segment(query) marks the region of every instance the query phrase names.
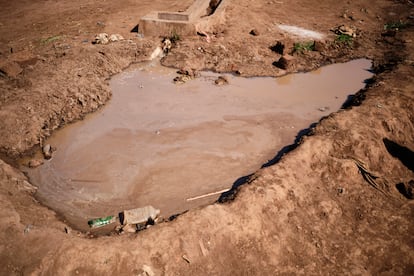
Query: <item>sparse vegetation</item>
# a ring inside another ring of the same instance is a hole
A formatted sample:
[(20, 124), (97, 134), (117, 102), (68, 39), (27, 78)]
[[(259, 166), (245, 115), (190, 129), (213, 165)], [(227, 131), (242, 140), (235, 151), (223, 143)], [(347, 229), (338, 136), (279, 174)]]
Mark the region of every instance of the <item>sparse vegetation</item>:
[(54, 36), (53, 36), (43, 39), (41, 39), (41, 44), (47, 44), (58, 40), (62, 38), (62, 36), (58, 35)]
[(173, 30), (169, 38), (172, 43), (175, 43), (181, 39), (179, 35), (180, 34), (176, 34), (178, 33), (174, 30), (174, 32)]
[(402, 22), (404, 21), (399, 21), (397, 22), (393, 22), (384, 24), (384, 30), (397, 30), (402, 29), (406, 27), (407, 27), (407, 23)]
[(335, 42), (338, 43), (343, 44), (352, 45), (353, 41), (353, 37), (349, 35), (345, 34), (338, 34), (335, 39)]
[(313, 41), (309, 41), (305, 42), (298, 42), (294, 44), (294, 47), (293, 52), (296, 53), (303, 53), (305, 51), (313, 51), (315, 48), (315, 42)]

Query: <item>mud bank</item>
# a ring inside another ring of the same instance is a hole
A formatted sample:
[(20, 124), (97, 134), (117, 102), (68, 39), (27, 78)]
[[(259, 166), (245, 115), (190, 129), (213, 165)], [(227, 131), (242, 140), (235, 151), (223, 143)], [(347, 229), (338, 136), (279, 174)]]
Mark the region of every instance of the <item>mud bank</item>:
[[(198, 275), (202, 274), (231, 275), (329, 274), (414, 275), (413, 203), (395, 188), (408, 185), (414, 178), (413, 167), (405, 160), (414, 150), (413, 50), (413, 1), (377, 0), (374, 5), (361, 0), (349, 1), (231, 1), (226, 13), (226, 24), (209, 33), (210, 43), (203, 37), (182, 38), (165, 61), (169, 65), (237, 72), (252, 75), (276, 75), (280, 73), (273, 63), (281, 57), (268, 48), (280, 40), (289, 51), (302, 38), (279, 32), (277, 25), (297, 26), (326, 34), (326, 39), (317, 50), (294, 54), (300, 69), (316, 68), (322, 64), (362, 57), (374, 59), (374, 69), (378, 73), (368, 88), (354, 98), (355, 107), (326, 117), (313, 131), (313, 136), (305, 137), (297, 148), (274, 165), (257, 172), (254, 181), (242, 187), (233, 202), (190, 211), (172, 222), (159, 225), (138, 234), (96, 238), (73, 230), (52, 211), (34, 199), (35, 189), (20, 171), (0, 160), (0, 274), (9, 275), (152, 275)], [(186, 10), (191, 1), (133, 1), (84, 1), (80, 7), (78, 2), (7, 1), (0, 10), (0, 60), (18, 64), (22, 70), (16, 77), (0, 74), (0, 149), (2, 156), (11, 161), (50, 135), (58, 127), (83, 117), (106, 102), (110, 94), (105, 79), (120, 71), (132, 62), (146, 59), (160, 39), (139, 38), (130, 32), (139, 17), (153, 10)], [(351, 44), (340, 44), (330, 30), (341, 24), (352, 25), (357, 28), (357, 36)], [(86, 42), (102, 31), (109, 33), (120, 33), (127, 39), (123, 42), (100, 47)], [(364, 163), (361, 169), (355, 164), (355, 158)]]
[(43, 203), (62, 214), (77, 229), (88, 230), (87, 221), (91, 218), (117, 214), (122, 210), (151, 205), (161, 210), (161, 215), (166, 217), (216, 201), (220, 194), (192, 201), (187, 199), (230, 188), (235, 181), (241, 177), (255, 172), (285, 146), (292, 144), (299, 132), (330, 113), (338, 110), (351, 95), (364, 87), (366, 80), (373, 75), (369, 71), (372, 62), (361, 59), (342, 64), (331, 65), (306, 74), (291, 75), (277, 79), (271, 78), (242, 78), (230, 75), (225, 76), (229, 84), (220, 87), (214, 84), (219, 74), (202, 72), (200, 77), (182, 85), (176, 85), (172, 81), (175, 75), (175, 69), (162, 68), (154, 63), (145, 65), (137, 70), (132, 70), (114, 77), (111, 82), (113, 97), (107, 106), (97, 113), (89, 116), (84, 120), (56, 132), (46, 143), (57, 149), (52, 158), (36, 169), (23, 169), (29, 174), (31, 182), (39, 187), (36, 197)]

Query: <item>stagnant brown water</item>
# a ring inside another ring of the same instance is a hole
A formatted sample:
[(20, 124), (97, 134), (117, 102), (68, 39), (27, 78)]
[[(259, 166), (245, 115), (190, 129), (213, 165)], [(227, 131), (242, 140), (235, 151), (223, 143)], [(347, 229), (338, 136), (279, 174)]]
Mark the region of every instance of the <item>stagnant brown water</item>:
[(58, 148), (53, 158), (37, 169), (27, 169), (32, 182), (39, 187), (37, 197), (44, 203), (64, 215), (68, 222), (80, 229), (87, 230), (87, 219), (116, 214), (122, 210), (151, 205), (159, 209), (164, 217), (215, 201), (219, 195), (191, 201), (187, 199), (231, 187), (235, 180), (256, 170), (284, 146), (292, 143), (297, 133), (322, 117), (339, 109), (349, 95), (364, 87), (364, 81), (373, 75), (367, 70), (372, 64), (367, 60), (361, 59), (342, 64), (331, 65), (310, 73), (291, 75), (277, 79), (271, 78), (242, 78), (228, 75), (229, 85), (219, 87), (213, 84), (217, 74), (204, 72), (201, 77), (182, 85), (175, 85), (172, 81), (176, 72), (150, 63), (137, 70), (122, 73), (111, 80), (113, 97), (106, 107), (82, 121), (59, 130), (46, 142)]

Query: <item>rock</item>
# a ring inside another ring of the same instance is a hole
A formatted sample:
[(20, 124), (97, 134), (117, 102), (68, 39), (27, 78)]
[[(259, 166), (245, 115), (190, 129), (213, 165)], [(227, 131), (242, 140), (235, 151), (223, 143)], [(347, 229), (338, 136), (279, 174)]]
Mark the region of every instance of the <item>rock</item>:
[(109, 37), (109, 41), (111, 42), (115, 42), (119, 41), (124, 40), (123, 36), (122, 36), (119, 34), (113, 34)]
[(321, 41), (315, 41), (314, 46), (314, 50), (319, 52), (323, 52), (327, 50), (327, 46), (326, 43), (325, 43)]
[(224, 76), (220, 76), (215, 80), (215, 84), (219, 86), (221, 86), (229, 83), (228, 82), (228, 81), (226, 77)]
[(50, 159), (52, 156), (53, 150), (50, 144), (47, 144), (43, 146), (42, 151), (45, 159)]
[(28, 234), (33, 227), (33, 225), (29, 224), (27, 225), (26, 226), (24, 230), (24, 234)]
[(178, 69), (177, 73), (183, 75), (190, 76), (188, 77), (194, 78), (198, 76), (199, 75), (197, 71), (197, 70), (189, 68), (183, 68), (179, 70)]
[(175, 77), (173, 80), (175, 84), (183, 84), (187, 82), (192, 79), (190, 76), (185, 75), (182, 75)]
[(332, 30), (335, 31), (333, 32), (339, 35), (347, 35), (351, 37), (355, 37), (357, 36), (356, 29), (352, 27), (345, 25), (341, 25)]
[(109, 40), (108, 38), (108, 34), (106, 33), (101, 33), (96, 35), (94, 41), (91, 43), (96, 44), (104, 44), (102, 45), (108, 44)]
[(31, 168), (35, 168), (43, 164), (44, 162), (43, 160), (39, 159), (33, 159), (29, 161), (28, 166)]
[(65, 233), (70, 235), (72, 231), (73, 230), (69, 227), (68, 226), (64, 227), (64, 229)]
[(18, 76), (23, 70), (18, 63), (17, 63), (13, 61), (7, 61), (0, 64), (0, 72), (9, 77), (14, 78)]
[(284, 70), (286, 70), (293, 71), (296, 67), (296, 60), (293, 56), (289, 55), (283, 55), (277, 62), (273, 63), (275, 66)]
[(249, 33), (250, 35), (257, 36), (259, 35), (259, 31), (256, 29), (252, 29)]

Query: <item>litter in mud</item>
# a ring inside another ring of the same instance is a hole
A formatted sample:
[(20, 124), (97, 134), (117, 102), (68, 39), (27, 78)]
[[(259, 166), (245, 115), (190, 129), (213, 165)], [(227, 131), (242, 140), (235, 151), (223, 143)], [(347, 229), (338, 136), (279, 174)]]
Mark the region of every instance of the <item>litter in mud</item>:
[(110, 224), (114, 223), (117, 221), (117, 217), (115, 216), (108, 216), (106, 217), (94, 219), (88, 221), (88, 225), (92, 228), (97, 228)]

